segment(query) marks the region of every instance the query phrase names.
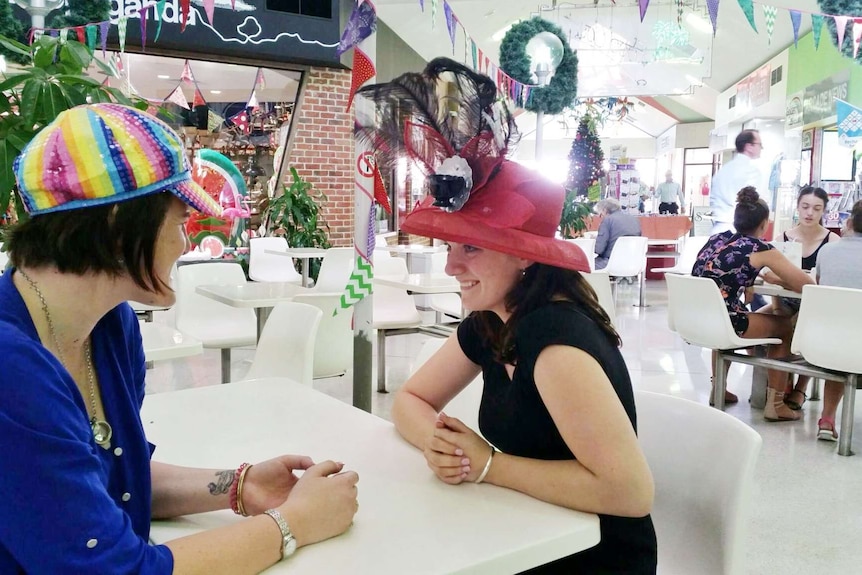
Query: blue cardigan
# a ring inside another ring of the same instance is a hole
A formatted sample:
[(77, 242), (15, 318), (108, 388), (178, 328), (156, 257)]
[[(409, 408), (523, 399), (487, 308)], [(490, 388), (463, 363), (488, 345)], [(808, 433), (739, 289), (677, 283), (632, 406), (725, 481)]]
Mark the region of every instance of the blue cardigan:
[(126, 303), (107, 313), (92, 330), (93, 365), (98, 375), (106, 416), (114, 431), (109, 451), (95, 444), (89, 424), (89, 408), (66, 369), (42, 344), (21, 297), (12, 281), (12, 269), (0, 277), (0, 424), (0, 573), (116, 573), (171, 574), (174, 560), (168, 547), (148, 544), (151, 515), (151, 489), (150, 458), (155, 447), (145, 439), (139, 412), (144, 397), (145, 361), (137, 317)]

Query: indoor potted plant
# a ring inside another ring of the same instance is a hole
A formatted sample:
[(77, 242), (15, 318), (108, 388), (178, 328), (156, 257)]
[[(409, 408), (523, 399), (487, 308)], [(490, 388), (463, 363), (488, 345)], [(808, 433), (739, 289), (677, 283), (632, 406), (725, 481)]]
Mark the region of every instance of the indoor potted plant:
[(569, 239), (581, 237), (588, 227), (588, 223), (592, 216), (594, 203), (582, 198), (584, 196), (576, 196), (575, 191), (569, 190), (566, 194), (560, 222), (560, 232), (563, 238)]

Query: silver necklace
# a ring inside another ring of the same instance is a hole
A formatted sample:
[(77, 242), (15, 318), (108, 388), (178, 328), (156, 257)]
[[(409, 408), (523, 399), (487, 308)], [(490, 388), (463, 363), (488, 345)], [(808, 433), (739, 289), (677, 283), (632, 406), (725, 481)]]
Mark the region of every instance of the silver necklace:
[[(101, 446), (109, 445), (112, 435), (112, 428), (108, 422), (97, 419), (97, 411), (95, 391), (95, 379), (92, 361), (91, 343), (88, 339), (85, 345), (85, 356), (87, 371), (88, 388), (91, 411), (90, 425), (92, 430), (95, 442)], [(27, 281), (38, 297), (41, 303), (42, 310), (45, 316), (53, 343), (58, 352), (61, 363), (66, 367), (67, 363), (59, 343), (47, 302), (37, 285), (23, 270), (15, 270)]]

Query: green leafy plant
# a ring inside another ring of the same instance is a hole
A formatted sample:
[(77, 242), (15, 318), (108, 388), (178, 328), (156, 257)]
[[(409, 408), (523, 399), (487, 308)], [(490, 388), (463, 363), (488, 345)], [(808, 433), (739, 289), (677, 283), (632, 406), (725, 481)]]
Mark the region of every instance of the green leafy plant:
[[(289, 186), (283, 186), (283, 194), (268, 201), (263, 210), (263, 227), (268, 235), (285, 237), (290, 247), (295, 248), (306, 247), (327, 248), (331, 247), (328, 237), (329, 227), (321, 215), (321, 205), (328, 200), (322, 192), (314, 194), (312, 184), (300, 176), (295, 168), (291, 166), (290, 171), (293, 181)], [(310, 259), (309, 275), (316, 279), (321, 263), (321, 259)]]
[(569, 190), (566, 194), (560, 221), (560, 233), (564, 238), (569, 239), (582, 236), (587, 229), (588, 223), (592, 216), (594, 203), (589, 201), (584, 201), (579, 198), (574, 190)]
[(65, 110), (85, 103), (114, 102), (146, 109), (148, 103), (143, 99), (126, 97), (120, 90), (106, 86), (85, 73), (95, 63), (107, 77), (119, 77), (115, 68), (94, 57), (86, 45), (74, 41), (42, 35), (30, 47), (0, 35), (0, 45), (24, 59), (26, 63), (18, 71), (12, 71), (0, 77), (0, 166), (0, 215), (4, 214), (13, 200), (19, 218), (27, 217), (20, 201), (15, 201), (17, 193), (12, 167), (13, 161), (36, 134)]

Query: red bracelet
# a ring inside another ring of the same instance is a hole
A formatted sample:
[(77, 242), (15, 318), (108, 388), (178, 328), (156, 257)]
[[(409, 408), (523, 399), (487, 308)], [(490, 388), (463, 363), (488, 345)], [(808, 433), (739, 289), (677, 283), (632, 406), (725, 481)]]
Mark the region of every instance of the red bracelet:
[(234, 480), (229, 491), (229, 496), (230, 506), (233, 512), (238, 515), (242, 515), (243, 514), (238, 505), (238, 491), (239, 479), (244, 469), (250, 465), (249, 463), (244, 463), (239, 466), (235, 472)]

